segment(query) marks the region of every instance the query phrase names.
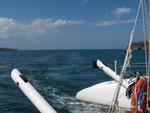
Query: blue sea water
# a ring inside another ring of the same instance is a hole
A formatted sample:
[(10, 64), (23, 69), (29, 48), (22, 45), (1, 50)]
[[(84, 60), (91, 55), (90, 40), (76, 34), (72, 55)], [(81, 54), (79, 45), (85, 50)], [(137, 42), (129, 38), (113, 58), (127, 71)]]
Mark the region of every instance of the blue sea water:
[[(26, 76), (30, 82), (44, 97), (56, 110), (59, 113), (106, 113), (107, 109), (104, 108), (100, 105), (89, 103), (81, 102), (75, 99), (76, 93), (82, 89), (104, 81), (111, 80), (111, 78), (107, 77), (101, 70), (92, 69), (92, 63), (91, 63), (93, 59), (100, 59), (111, 68), (114, 70), (114, 62), (116, 59), (118, 63), (118, 67), (122, 65), (126, 50), (43, 50), (41, 51), (22, 51), (4, 52), (0, 52), (0, 113), (39, 113), (33, 105), (29, 101), (14, 83), (10, 77), (11, 70), (14, 68), (18, 68), (22, 73), (22, 74)], [(144, 62), (144, 51), (134, 51), (133, 54), (134, 57), (133, 62)]]

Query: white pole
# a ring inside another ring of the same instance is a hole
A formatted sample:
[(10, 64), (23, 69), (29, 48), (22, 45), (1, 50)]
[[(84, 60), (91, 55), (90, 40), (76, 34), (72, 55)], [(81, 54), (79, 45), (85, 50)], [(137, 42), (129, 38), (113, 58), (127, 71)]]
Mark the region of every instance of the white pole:
[(117, 61), (114, 61), (115, 65), (115, 72), (117, 75)]
[(18, 86), (24, 94), (33, 104), (41, 113), (56, 113), (56, 112), (48, 103), (37, 91), (29, 82), (21, 73), (18, 69), (13, 69), (11, 73), (11, 77), (12, 79)]
[[(103, 71), (109, 76), (115, 80), (115, 81), (119, 83), (120, 77), (120, 76), (115, 73), (115, 72), (105, 65), (99, 60), (97, 60), (96, 63), (98, 67), (99, 68)], [(129, 84), (125, 81), (123, 80), (122, 84), (121, 84), (126, 90)]]

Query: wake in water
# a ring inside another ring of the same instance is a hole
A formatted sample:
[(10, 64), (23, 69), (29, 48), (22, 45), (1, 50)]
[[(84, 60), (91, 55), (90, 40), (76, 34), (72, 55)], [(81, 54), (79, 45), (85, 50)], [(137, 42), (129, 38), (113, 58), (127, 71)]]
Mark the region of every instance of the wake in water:
[(34, 87), (38, 88), (38, 90), (44, 94), (45, 94), (48, 101), (57, 111), (59, 113), (105, 113), (107, 112), (107, 108), (101, 105), (88, 103), (82, 102), (76, 100), (75, 97), (71, 96), (52, 86), (46, 86), (48, 87), (42, 86), (43, 85), (39, 84), (39, 81), (35, 80), (31, 80), (34, 81), (34, 85), (37, 85)]

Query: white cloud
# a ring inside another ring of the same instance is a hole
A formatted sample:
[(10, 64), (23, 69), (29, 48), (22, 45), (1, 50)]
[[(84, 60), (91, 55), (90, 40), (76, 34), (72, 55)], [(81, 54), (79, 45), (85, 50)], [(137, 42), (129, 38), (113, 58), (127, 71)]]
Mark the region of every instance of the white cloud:
[(30, 24), (34, 26), (40, 26), (38, 25), (42, 26), (40, 25), (46, 26), (50, 28), (62, 26), (71, 25), (81, 24), (85, 22), (83, 21), (71, 20), (57, 19), (59, 20), (45, 19), (37, 19), (35, 20)]
[(99, 26), (110, 26), (114, 25), (123, 24), (133, 23), (134, 21), (134, 19), (131, 19), (127, 20), (118, 20), (104, 21), (98, 22), (94, 25)]
[(122, 8), (118, 8), (112, 11), (111, 10), (111, 14), (117, 16), (115, 17), (120, 17), (120, 16), (132, 13), (132, 9), (130, 8), (124, 7), (120, 7)]
[(36, 19), (31, 22), (27, 23), (21, 23), (11, 18), (0, 18), (0, 39), (6, 39), (12, 37), (25, 37), (34, 38), (41, 37), (41, 35), (44, 35), (52, 32), (56, 30), (56, 28), (62, 27), (64, 26), (77, 25), (82, 24), (85, 22), (83, 21), (73, 20), (57, 19), (56, 20), (50, 19)]

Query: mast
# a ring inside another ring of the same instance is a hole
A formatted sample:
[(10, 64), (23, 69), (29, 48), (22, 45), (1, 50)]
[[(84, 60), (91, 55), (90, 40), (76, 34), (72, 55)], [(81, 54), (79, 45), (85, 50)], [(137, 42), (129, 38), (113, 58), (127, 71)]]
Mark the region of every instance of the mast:
[(113, 100), (113, 105), (110, 106), (108, 113), (114, 113), (115, 109), (116, 109), (118, 97), (120, 92), (121, 86), (125, 73), (126, 70), (130, 63), (130, 61), (132, 57), (132, 55), (131, 51), (132, 53), (131, 46), (134, 36), (134, 33), (138, 19), (139, 14), (142, 2), (142, 0), (140, 0), (140, 2), (138, 8), (136, 17), (134, 23), (133, 28), (130, 35), (130, 39), (126, 54), (123, 66), (121, 70), (120, 79), (118, 84), (116, 90)]
[(149, 21), (150, 17), (150, 0), (148, 0), (149, 4), (148, 2), (148, 11), (149, 9), (148, 18), (148, 64), (147, 69), (148, 67), (147, 71), (148, 70), (147, 76), (148, 76), (147, 80), (148, 78), (147, 82), (148, 81), (147, 85), (148, 83), (147, 88), (147, 110), (149, 106), (148, 102), (149, 98), (149, 84), (150, 70), (150, 19)]

